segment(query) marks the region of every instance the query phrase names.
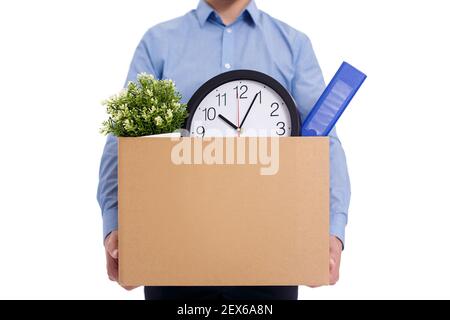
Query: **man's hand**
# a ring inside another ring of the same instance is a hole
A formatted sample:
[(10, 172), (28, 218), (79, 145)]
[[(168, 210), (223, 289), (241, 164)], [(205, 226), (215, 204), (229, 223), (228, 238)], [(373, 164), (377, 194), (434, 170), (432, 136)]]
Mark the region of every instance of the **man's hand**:
[[(106, 256), (107, 268), (107, 272), (110, 280), (113, 281), (118, 282), (118, 261), (119, 257), (118, 252), (118, 231), (114, 231), (109, 234), (104, 243)], [(133, 287), (121, 286), (127, 290), (132, 290), (138, 287)]]
[[(336, 237), (334, 236), (330, 236), (329, 245), (329, 255), (330, 259), (329, 264), (329, 283), (331, 286), (336, 284), (338, 282), (339, 278), (339, 274), (341, 255), (343, 248), (342, 242)], [(308, 286), (311, 288), (317, 288), (320, 286)]]
[(330, 275), (330, 279), (329, 281), (330, 285), (334, 285), (338, 282), (339, 278), (339, 273), (341, 257), (342, 252), (343, 248), (342, 242), (336, 237), (334, 236), (330, 236), (330, 241), (329, 245), (330, 249), (330, 263), (329, 267)]

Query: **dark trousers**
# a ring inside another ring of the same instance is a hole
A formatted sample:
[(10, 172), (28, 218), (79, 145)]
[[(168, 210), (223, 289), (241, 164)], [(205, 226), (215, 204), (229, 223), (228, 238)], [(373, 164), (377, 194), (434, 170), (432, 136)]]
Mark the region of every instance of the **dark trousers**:
[(247, 287), (145, 287), (145, 299), (148, 300), (298, 300), (298, 286), (277, 286), (259, 287), (249, 286)]

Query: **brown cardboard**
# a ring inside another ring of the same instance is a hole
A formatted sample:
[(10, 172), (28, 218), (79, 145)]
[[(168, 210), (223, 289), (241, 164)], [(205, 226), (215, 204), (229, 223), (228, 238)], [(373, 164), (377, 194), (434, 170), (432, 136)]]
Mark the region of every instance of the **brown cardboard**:
[[(175, 165), (171, 160), (172, 147), (178, 143), (168, 138), (119, 138), (119, 280), (123, 285), (186, 286), (269, 285), (327, 285), (329, 280), (329, 138), (305, 138), (293, 137), (279, 139), (279, 172), (274, 176), (260, 176), (260, 165), (247, 164), (243, 165)], [(210, 143), (192, 138), (183, 138), (204, 146)], [(248, 147), (249, 141), (244, 139)]]

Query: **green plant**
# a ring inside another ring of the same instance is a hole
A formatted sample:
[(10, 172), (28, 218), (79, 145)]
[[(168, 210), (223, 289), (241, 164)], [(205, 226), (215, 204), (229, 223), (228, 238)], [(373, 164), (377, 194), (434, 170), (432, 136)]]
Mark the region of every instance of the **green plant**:
[(175, 132), (182, 127), (187, 115), (187, 109), (186, 104), (181, 103), (181, 94), (177, 91), (174, 83), (170, 80), (157, 80), (151, 75), (140, 73), (137, 78), (137, 82), (129, 82), (126, 88), (116, 95), (103, 102), (106, 107), (109, 118), (103, 122), (103, 126), (101, 130), (102, 134), (111, 134), (122, 137), (134, 137)]

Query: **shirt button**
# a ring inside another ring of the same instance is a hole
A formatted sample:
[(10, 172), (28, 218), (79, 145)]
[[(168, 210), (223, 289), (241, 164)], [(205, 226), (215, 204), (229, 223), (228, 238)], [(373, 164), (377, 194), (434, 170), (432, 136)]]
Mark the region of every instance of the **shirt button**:
[(224, 66), (226, 69), (230, 69), (231, 67), (232, 66), (228, 63), (227, 62)]
[(230, 28), (228, 28), (226, 29), (227, 33), (232, 33), (232, 29)]

